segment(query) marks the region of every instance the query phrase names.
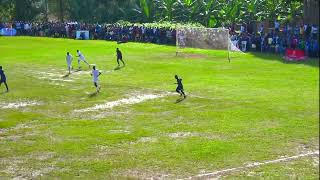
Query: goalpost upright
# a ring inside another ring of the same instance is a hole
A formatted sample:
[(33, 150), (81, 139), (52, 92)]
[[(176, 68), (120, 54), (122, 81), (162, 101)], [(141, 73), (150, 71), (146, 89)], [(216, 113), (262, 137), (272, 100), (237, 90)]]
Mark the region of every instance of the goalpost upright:
[[(231, 52), (230, 45), (231, 45), (229, 41), (228, 43), (228, 58), (229, 64), (231, 62), (230, 55), (230, 50)], [(230, 40), (230, 34), (228, 29), (228, 40)]]

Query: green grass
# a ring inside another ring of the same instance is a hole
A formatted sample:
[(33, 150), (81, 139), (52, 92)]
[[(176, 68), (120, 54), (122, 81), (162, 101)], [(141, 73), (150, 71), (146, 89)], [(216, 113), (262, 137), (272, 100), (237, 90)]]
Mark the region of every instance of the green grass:
[[(98, 41), (82, 41), (59, 39), (20, 37), (7, 38), (0, 36), (0, 62), (7, 76), (10, 93), (2, 93), (6, 89), (1, 85), (0, 94), (0, 177), (51, 178), (68, 179), (75, 177), (86, 179), (140, 178), (159, 177), (172, 179), (189, 177), (205, 172), (212, 172), (223, 169), (242, 166), (249, 162), (258, 162), (296, 155), (308, 150), (319, 150), (319, 63), (317, 59), (311, 59), (302, 63), (283, 63), (280, 57), (272, 55), (250, 54), (233, 54), (231, 63), (226, 59), (227, 53), (223, 51), (215, 51), (190, 49), (186, 50), (189, 57), (175, 55), (175, 47), (149, 44), (129, 43), (118, 45), (114, 42)], [(291, 177), (296, 178), (318, 179), (319, 168), (310, 162), (310, 156), (292, 162), (267, 165), (245, 171), (228, 174), (222, 177), (233, 179), (242, 178), (265, 178), (274, 179)], [(95, 105), (130, 97), (135, 94), (156, 94), (175, 90), (174, 74), (181, 75), (188, 97), (180, 103), (175, 103), (179, 96), (172, 95), (136, 104), (120, 106), (95, 112), (77, 113), (73, 110), (91, 107)], [(83, 64), (83, 74), (75, 73), (66, 78), (73, 82), (52, 81), (47, 73), (57, 74), (56, 78), (61, 79), (66, 73), (65, 53), (69, 50), (74, 57), (73, 66), (77, 67), (75, 52), (79, 48), (90, 63), (94, 63), (103, 73), (100, 79), (102, 90), (98, 95), (92, 94), (95, 90), (87, 67)], [(127, 66), (118, 71), (106, 72), (116, 67), (115, 47), (122, 49)], [(22, 107), (17, 109), (1, 109), (6, 104), (21, 101), (34, 101), (42, 103), (37, 106)], [(184, 133), (190, 136), (174, 138), (169, 136), (175, 133)]]

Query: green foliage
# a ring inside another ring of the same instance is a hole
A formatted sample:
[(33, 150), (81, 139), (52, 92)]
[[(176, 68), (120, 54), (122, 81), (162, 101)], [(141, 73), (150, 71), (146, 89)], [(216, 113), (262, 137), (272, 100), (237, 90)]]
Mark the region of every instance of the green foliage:
[(11, 20), (14, 13), (14, 4), (13, 0), (0, 0), (0, 21), (7, 21)]
[(14, 3), (14, 14), (13, 16), (15, 20), (19, 20), (28, 21), (32, 20), (41, 12), (39, 8), (37, 6), (37, 2), (39, 1), (31, 0), (15, 0)]
[(140, 0), (140, 5), (143, 10), (143, 11), (147, 18), (148, 17), (149, 19), (150, 16), (149, 7), (147, 3), (147, 0)]
[(268, 20), (271, 21), (278, 19), (285, 21), (291, 21), (303, 16), (303, 4), (302, 0), (293, 0), (289, 1), (283, 0), (196, 0), (123, 0), (119, 1), (115, 0), (1, 0), (0, 11), (1, 16), (23, 20), (32, 20), (39, 14), (43, 14), (47, 17), (48, 13), (53, 17), (62, 21), (66, 19), (87, 22), (113, 23), (122, 20), (133, 22), (161, 22), (166, 21), (178, 23), (196, 22), (208, 27), (215, 27), (227, 24)]

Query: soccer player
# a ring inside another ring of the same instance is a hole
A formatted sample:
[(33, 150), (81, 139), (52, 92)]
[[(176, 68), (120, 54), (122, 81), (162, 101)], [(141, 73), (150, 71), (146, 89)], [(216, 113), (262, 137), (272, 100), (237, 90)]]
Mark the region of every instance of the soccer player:
[(68, 52), (67, 53), (66, 58), (68, 69), (70, 75), (71, 73), (72, 65), (71, 64), (73, 59), (72, 55)]
[(95, 66), (93, 66), (93, 69), (91, 75), (92, 77), (93, 75), (93, 79), (94, 85), (96, 88), (97, 92), (99, 92), (101, 87), (99, 86), (98, 81), (99, 79), (98, 78), (101, 74), (101, 73), (98, 69), (97, 70)]
[(119, 48), (116, 49), (117, 56), (117, 60), (118, 66), (120, 66), (119, 59), (123, 64), (124, 67), (125, 65), (125, 64), (122, 58), (122, 53), (119, 49)]
[(81, 68), (80, 63), (80, 61), (84, 61), (89, 67), (90, 69), (90, 64), (86, 61), (84, 56), (78, 49), (77, 51), (78, 57), (77, 55), (78, 59), (78, 64), (79, 70)]
[(180, 96), (184, 96), (185, 99), (186, 97), (186, 96), (184, 92), (182, 83), (182, 79), (177, 76), (179, 75), (175, 75), (175, 79), (177, 80), (177, 83), (174, 83), (178, 85), (176, 89), (176, 92), (180, 94)]
[(6, 82), (6, 77), (3, 70), (2, 71), (2, 66), (0, 66), (0, 75), (1, 79), (0, 80), (0, 85), (1, 87), (2, 83), (4, 83), (6, 87), (7, 91), (5, 92), (9, 92), (9, 90), (8, 86)]

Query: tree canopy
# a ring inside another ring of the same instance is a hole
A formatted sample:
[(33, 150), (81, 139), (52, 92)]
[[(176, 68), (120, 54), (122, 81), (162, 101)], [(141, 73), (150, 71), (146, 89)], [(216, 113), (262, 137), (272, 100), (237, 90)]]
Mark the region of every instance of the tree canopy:
[(133, 22), (159, 22), (166, 21), (187, 23), (185, 22), (196, 23), (200, 23), (205, 26), (210, 27), (216, 27), (226, 24), (270, 20), (291, 21), (298, 17), (302, 17), (303, 13), (303, 0), (0, 0), (0, 16), (2, 21), (15, 20), (25, 20), (29, 21), (54, 19), (62, 21), (69, 20), (84, 22), (98, 23), (113, 23), (121, 20)]

